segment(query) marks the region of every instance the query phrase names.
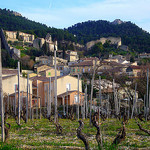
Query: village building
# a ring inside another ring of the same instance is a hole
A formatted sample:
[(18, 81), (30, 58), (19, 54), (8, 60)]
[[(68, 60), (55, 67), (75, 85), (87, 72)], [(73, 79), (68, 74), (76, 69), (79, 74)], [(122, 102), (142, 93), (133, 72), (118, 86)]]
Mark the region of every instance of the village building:
[(48, 51), (54, 52), (54, 48), (55, 50), (59, 50), (58, 49), (57, 41), (54, 41), (53, 43), (52, 38), (51, 36), (48, 32), (46, 36), (44, 40), (44, 38), (36, 38), (33, 42), (33, 47), (38, 48), (36, 49), (41, 49), (45, 43), (46, 45), (45, 49), (46, 47), (48, 50)]
[[(53, 68), (49, 68), (51, 69), (47, 69), (39, 72), (39, 75), (47, 77), (54, 77), (55, 75), (55, 69)], [(56, 70), (57, 76), (60, 76), (60, 71), (58, 70)]]
[(95, 62), (96, 60), (96, 65), (99, 65), (100, 64), (100, 60), (96, 57), (86, 57), (84, 58), (80, 58), (79, 62), (87, 61), (91, 61), (95, 66)]
[(3, 68), (2, 71), (2, 77), (7, 76), (17, 75), (18, 74), (18, 70), (17, 69), (13, 69)]
[(141, 67), (139, 66), (129, 66), (126, 70), (126, 74), (131, 77), (136, 77), (140, 76), (141, 72)]
[[(38, 65), (42, 65), (42, 64), (50, 66), (53, 66), (55, 61), (55, 57), (53, 56), (45, 56), (47, 55), (44, 56), (36, 57), (35, 60), (38, 64)], [(62, 64), (66, 65), (68, 61), (64, 59), (57, 57), (56, 58), (56, 64), (59, 65), (57, 64)]]
[(77, 62), (73, 63), (75, 62), (70, 63), (69, 68), (70, 66), (70, 73), (71, 75), (75, 75), (85, 73), (92, 73), (94, 69), (95, 63), (97, 64), (95, 65), (99, 65), (100, 61), (98, 58), (94, 57), (89, 57), (91, 58), (82, 58)]
[(78, 101), (78, 91), (77, 90), (73, 91), (69, 91), (62, 94), (58, 95), (58, 102), (59, 104), (57, 105), (63, 105), (63, 100), (65, 105), (68, 103), (68, 105), (78, 105), (76, 104), (82, 105), (84, 100), (84, 93), (80, 92), (79, 93), (79, 104)]
[(51, 61), (50, 57), (45, 55), (46, 56), (40, 56), (35, 58), (36, 63), (38, 63), (38, 65), (43, 65), (41, 64), (45, 65), (49, 65), (50, 67)]
[(36, 38), (33, 42), (33, 47), (39, 49), (41, 49), (45, 42), (45, 39), (43, 38), (38, 38), (40, 37)]
[(105, 59), (104, 60), (104, 61), (113, 62), (121, 63), (122, 64), (129, 63), (131, 62), (127, 61), (125, 57), (121, 55), (118, 55), (114, 56), (111, 54), (110, 53), (109, 58)]
[[(56, 58), (56, 64), (59, 65), (66, 65), (68, 61), (68, 60), (57, 57)], [(49, 65), (54, 65), (55, 63), (55, 57), (51, 56), (50, 58), (51, 60), (51, 64)]]
[(61, 71), (60, 72), (60, 76), (62, 76), (70, 74), (70, 67), (69, 69), (68, 65), (58, 64), (57, 66), (57, 70)]
[(14, 41), (12, 42), (17, 41), (18, 41), (18, 39), (22, 40), (24, 42), (33, 43), (34, 37), (34, 35), (25, 33), (18, 31), (7, 31), (5, 30), (4, 32), (7, 39), (7, 41)]
[(35, 64), (34, 69), (34, 71), (38, 73), (37, 74), (42, 71), (53, 68), (47, 65), (42, 64), (37, 66)]
[(93, 72), (94, 66), (93, 62), (91, 61), (84, 61), (82, 62), (76, 63), (69, 66), (70, 68), (70, 74), (73, 75), (81, 74), (85, 73), (89, 73)]
[[(11, 100), (13, 101), (15, 97), (13, 96), (18, 95), (17, 94), (18, 90), (18, 76), (16, 75), (7, 75), (6, 77), (6, 75), (2, 77), (2, 83), (3, 95), (7, 95), (8, 97), (8, 95), (12, 96), (12, 99)], [(20, 75), (20, 92), (22, 93), (27, 92), (27, 78), (21, 77)], [(33, 81), (29, 80), (31, 99), (32, 101), (32, 82)], [(17, 100), (17, 96), (16, 96), (16, 100)], [(26, 96), (27, 98), (27, 93)]]
[(72, 62), (77, 61), (79, 60), (79, 57), (76, 51), (67, 50), (66, 53), (67, 57), (65, 58), (70, 62), (74, 61)]
[(150, 53), (142, 53), (144, 54), (139, 54), (139, 58), (150, 58)]
[(120, 75), (126, 72), (126, 68), (129, 66), (125, 64), (121, 64), (113, 61), (108, 62), (110, 61), (102, 61), (98, 67), (97, 70), (98, 74), (106, 73), (112, 75), (112, 74), (116, 75)]
[[(33, 80), (33, 86), (34, 86), (33, 90), (33, 94), (36, 95), (37, 93), (37, 83), (38, 85), (38, 94), (41, 99), (41, 102), (42, 106), (45, 106), (45, 101), (46, 103), (49, 97), (48, 95), (49, 89), (49, 78), (41, 76), (35, 76), (37, 77), (33, 77), (29, 79)], [(65, 75), (67, 76), (61, 76), (57, 77), (57, 96), (61, 96), (60, 95), (70, 91), (77, 91), (78, 87), (78, 79), (69, 75)], [(54, 103), (54, 91), (55, 93), (54, 84), (55, 79), (53, 76), (51, 79), (51, 97), (53, 105)], [(82, 84), (80, 79), (79, 82), (79, 91), (82, 92)], [(62, 100), (61, 98), (58, 102), (58, 104), (62, 104)], [(74, 101), (74, 99), (70, 99), (70, 101)]]

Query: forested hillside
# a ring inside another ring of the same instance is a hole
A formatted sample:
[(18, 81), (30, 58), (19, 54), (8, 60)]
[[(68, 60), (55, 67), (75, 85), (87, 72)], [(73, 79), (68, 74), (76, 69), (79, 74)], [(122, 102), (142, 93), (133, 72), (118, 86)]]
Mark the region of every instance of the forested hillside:
[(75, 37), (67, 31), (61, 30), (63, 29), (59, 29), (48, 27), (46, 25), (32, 21), (24, 17), (20, 16), (15, 16), (12, 12), (12, 11), (4, 9), (0, 9), (0, 28), (3, 28), (4, 30), (17, 31), (21, 31), (34, 34), (39, 37), (44, 37), (45, 39), (46, 34), (49, 33), (52, 35), (53, 39), (56, 38), (58, 41), (63, 40), (76, 41)]
[(84, 43), (86, 43), (92, 40), (95, 40), (100, 38), (101, 37), (109, 37), (107, 36), (121, 37), (122, 39), (122, 44), (127, 45), (128, 45), (130, 50), (134, 50), (140, 52), (149, 52), (150, 50), (150, 35), (148, 32), (144, 31), (136, 25), (130, 22), (126, 22), (119, 24), (113, 24), (107, 21), (100, 20), (98, 21), (89, 21), (76, 24), (71, 27), (70, 27), (67, 29), (66, 30), (73, 34), (75, 34), (78, 41)]
[[(139, 52), (149, 52), (150, 50), (150, 34), (147, 32), (142, 30), (141, 28), (134, 24), (130, 22), (124, 22), (120, 24), (115, 24), (111, 23), (108, 21), (101, 20), (97, 21), (89, 21), (76, 24), (71, 27), (67, 29), (58, 29), (46, 26), (46, 25), (32, 21), (24, 17), (20, 16), (16, 16), (9, 10), (4, 9), (0, 9), (0, 28), (3, 28), (4, 30), (17, 31), (22, 31), (28, 33), (35, 34), (35, 36), (41, 37), (45, 37), (47, 33), (51, 34), (53, 39), (57, 39), (58, 42), (64, 40), (74, 42), (78, 42), (82, 44), (85, 44), (90, 41), (99, 39), (101, 37), (109, 37), (107, 36), (121, 37), (122, 41), (122, 44), (125, 45), (129, 46), (129, 50)], [(59, 47), (62, 48), (62, 46)]]

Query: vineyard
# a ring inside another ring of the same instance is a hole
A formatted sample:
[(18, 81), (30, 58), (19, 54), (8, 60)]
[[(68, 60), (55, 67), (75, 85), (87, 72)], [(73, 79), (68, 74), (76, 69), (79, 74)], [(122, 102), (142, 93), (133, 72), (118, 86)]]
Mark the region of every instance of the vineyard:
[[(11, 125), (11, 127), (9, 131), (9, 136), (5, 143), (1, 143), (0, 146), (1, 145), (0, 149), (84, 149), (84, 144), (81, 140), (77, 138), (77, 129), (79, 126), (78, 120), (63, 119), (59, 119), (59, 124), (60, 124), (62, 128), (62, 132), (61, 133), (57, 133), (55, 124), (47, 119), (41, 118), (43, 119), (37, 119), (29, 120), (28, 123), (24, 123), (23, 119), (22, 121), (21, 119), (21, 125), (19, 126), (13, 118), (11, 118), (6, 121)], [(121, 120), (115, 119), (107, 119), (104, 121), (100, 120), (101, 124), (101, 130), (103, 145), (103, 149), (136, 149), (140, 148), (145, 149), (150, 149), (150, 136), (146, 133), (140, 130), (137, 124), (135, 119), (131, 119), (127, 122), (125, 126), (126, 130), (126, 135), (125, 140), (124, 140), (120, 143), (114, 147), (112, 144), (118, 133), (122, 127), (122, 118)], [(85, 119), (84, 121), (83, 119), (84, 125), (84, 127), (82, 131), (86, 136), (87, 140), (88, 140), (90, 149), (98, 149), (98, 145), (95, 137), (97, 132), (96, 128), (92, 125), (89, 124), (89, 119)], [(138, 120), (141, 124), (143, 128), (147, 129), (150, 128), (150, 122), (142, 122)]]

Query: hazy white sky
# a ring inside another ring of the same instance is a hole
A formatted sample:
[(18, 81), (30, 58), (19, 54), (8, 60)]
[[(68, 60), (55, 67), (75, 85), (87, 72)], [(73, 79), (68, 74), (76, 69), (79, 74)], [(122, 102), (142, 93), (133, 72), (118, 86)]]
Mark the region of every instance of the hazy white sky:
[(105, 20), (112, 21), (116, 19), (120, 19), (124, 21), (130, 21), (136, 24), (140, 27), (149, 32), (150, 32), (150, 0), (42, 0), (44, 1), (38, 0), (6, 0), (0, 4), (0, 8), (5, 8), (19, 12), (24, 16), (28, 18), (29, 19), (42, 23), (46, 24), (47, 26), (59, 28), (66, 28), (77, 23), (86, 21), (91, 20)]

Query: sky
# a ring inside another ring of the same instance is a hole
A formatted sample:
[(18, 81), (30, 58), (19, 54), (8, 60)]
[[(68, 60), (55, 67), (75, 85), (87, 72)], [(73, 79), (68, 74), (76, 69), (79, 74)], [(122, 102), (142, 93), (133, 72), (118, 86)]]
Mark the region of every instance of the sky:
[(113, 21), (116, 19), (120, 19), (123, 21), (130, 21), (134, 23), (144, 30), (150, 32), (150, 0), (5, 0), (0, 4), (0, 8), (4, 9), (4, 8), (19, 12), (20, 13), (25, 17), (31, 20), (45, 24), (48, 26), (58, 28), (66, 28), (80, 22), (84, 22), (90, 20), (102, 20)]

